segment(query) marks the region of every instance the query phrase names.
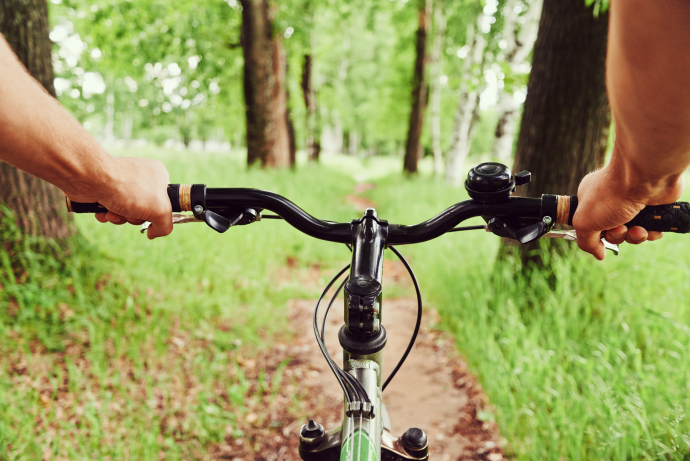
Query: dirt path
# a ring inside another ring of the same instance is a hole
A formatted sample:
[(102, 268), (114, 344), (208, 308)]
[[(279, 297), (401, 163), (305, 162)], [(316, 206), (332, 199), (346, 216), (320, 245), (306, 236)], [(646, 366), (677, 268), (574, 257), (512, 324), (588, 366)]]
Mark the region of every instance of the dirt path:
[[(415, 347), (391, 384), (384, 393), (384, 400), (391, 418), (393, 432), (400, 435), (409, 427), (419, 427), (425, 430), (429, 438), (433, 460), (480, 460), (499, 461), (504, 459), (499, 444), (496, 423), (478, 421), (476, 416), (485, 406), (486, 399), (474, 377), (467, 372), (466, 364), (453, 353), (454, 346), (443, 333), (431, 327), (439, 320), (433, 312), (427, 314)], [(327, 366), (314, 340), (311, 320), (315, 302), (302, 300), (289, 303), (290, 320), (306, 364), (312, 372), (304, 382), (314, 392), (320, 392), (326, 400), (336, 403), (342, 402), (342, 392)], [(384, 305), (384, 324), (388, 330), (389, 338), (384, 354), (384, 370), (391, 370), (406, 347), (413, 330), (416, 319), (416, 300), (404, 298), (385, 300)], [(326, 333), (326, 344), (336, 363), (342, 363), (342, 350), (338, 344), (337, 333), (343, 322), (342, 313), (336, 311), (329, 318)]]
[[(500, 461), (505, 459), (496, 423), (488, 420), (492, 414), (488, 399), (474, 376), (468, 372), (466, 363), (458, 357), (455, 345), (449, 335), (433, 327), (439, 323), (438, 315), (432, 310), (425, 310), (421, 329), (416, 344), (404, 365), (384, 393), (384, 402), (391, 418), (393, 432), (400, 436), (409, 426), (425, 429), (429, 439), (431, 459), (442, 461)], [(299, 461), (297, 450), (299, 429), (308, 418), (313, 418), (328, 428), (341, 424), (343, 395), (339, 386), (328, 367), (315, 341), (312, 324), (315, 300), (293, 300), (288, 303), (288, 313), (294, 340), (286, 344), (277, 344), (257, 357), (246, 377), (254, 379), (259, 369), (273, 373), (281, 362), (290, 361), (284, 374), (293, 384), (275, 389), (276, 398), (257, 403), (264, 408), (249, 414), (243, 427), (245, 439), (226, 438), (226, 444), (216, 447), (214, 459), (231, 459), (235, 461)], [(416, 299), (407, 298), (391, 299), (384, 298), (383, 323), (388, 332), (388, 340), (384, 355), (384, 375), (391, 371), (407, 346), (415, 325), (417, 308)], [(326, 345), (336, 363), (342, 364), (343, 356), (336, 334), (343, 323), (342, 301), (337, 300), (326, 327)], [(401, 285), (411, 288), (407, 272), (400, 262), (384, 261), (384, 286)], [(375, 206), (375, 202), (358, 195), (376, 186), (365, 182), (356, 186), (353, 194), (345, 198), (359, 211)], [(317, 267), (303, 276), (312, 281), (322, 277), (321, 268)], [(297, 266), (295, 261), (288, 261), (287, 266)], [(265, 413), (264, 418), (258, 419), (258, 413)]]

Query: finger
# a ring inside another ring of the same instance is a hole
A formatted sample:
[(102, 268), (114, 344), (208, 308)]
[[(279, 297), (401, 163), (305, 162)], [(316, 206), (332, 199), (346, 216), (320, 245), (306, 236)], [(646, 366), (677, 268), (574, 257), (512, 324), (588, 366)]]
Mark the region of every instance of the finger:
[(605, 237), (608, 242), (614, 244), (619, 244), (624, 242), (628, 229), (624, 224), (613, 229), (609, 230), (605, 232)]
[(647, 240), (649, 241), (653, 241), (658, 240), (662, 238), (664, 234), (663, 232), (651, 231), (649, 231)]
[(148, 239), (153, 239), (157, 237), (167, 236), (172, 232), (173, 226), (171, 216), (172, 211), (170, 206), (168, 206), (164, 213), (158, 215), (150, 219), (152, 225), (148, 228), (147, 235)]
[(132, 219), (126, 218), (126, 220), (129, 224), (136, 225), (142, 225), (145, 221), (146, 220), (138, 219)]
[(104, 212), (102, 213), (96, 213), (95, 216), (98, 221), (102, 223), (107, 223), (108, 221), (106, 218), (106, 214), (108, 214)]
[(166, 227), (162, 229), (158, 226), (152, 222), (147, 231), (147, 237), (152, 240), (158, 237), (168, 236), (172, 231), (173, 226), (171, 221), (169, 224), (169, 229)]
[(638, 244), (642, 243), (647, 240), (648, 236), (647, 230), (639, 226), (634, 226), (628, 230), (625, 240), (628, 243), (634, 244)]
[(125, 218), (122, 216), (111, 211), (109, 211), (105, 216), (107, 221), (117, 225), (121, 225), (127, 222)]
[(600, 261), (605, 259), (605, 248), (601, 240), (601, 233), (597, 231), (578, 231), (577, 236), (577, 245), (584, 251), (591, 254)]

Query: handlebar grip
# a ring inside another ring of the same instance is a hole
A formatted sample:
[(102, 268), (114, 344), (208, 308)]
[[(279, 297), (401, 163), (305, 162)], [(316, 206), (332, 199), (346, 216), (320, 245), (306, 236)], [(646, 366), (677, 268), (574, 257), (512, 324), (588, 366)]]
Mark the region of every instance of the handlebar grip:
[[(171, 203), (173, 212), (191, 211), (191, 201), (190, 197), (191, 191), (191, 185), (187, 184), (170, 184), (167, 188), (167, 193)], [(99, 203), (87, 203), (73, 202), (67, 197), (65, 197), (67, 208), (69, 212), (78, 213), (104, 213), (109, 210)]]
[[(686, 233), (690, 232), (690, 203), (684, 202), (676, 202), (671, 204), (648, 206), (641, 210), (635, 218), (625, 225), (629, 228), (635, 226), (639, 226), (649, 231), (681, 233)], [(573, 196), (558, 196), (558, 214), (556, 222), (559, 223), (572, 225), (572, 218), (577, 208), (577, 197)], [(568, 210), (567, 214), (561, 213), (567, 206)]]

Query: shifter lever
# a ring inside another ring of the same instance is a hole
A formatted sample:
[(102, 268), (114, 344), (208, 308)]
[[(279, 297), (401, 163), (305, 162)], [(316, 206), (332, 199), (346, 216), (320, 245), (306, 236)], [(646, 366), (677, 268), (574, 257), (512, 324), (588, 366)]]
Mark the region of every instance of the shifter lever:
[(539, 238), (550, 230), (550, 226), (542, 221), (526, 225), (525, 227), (515, 228), (515, 222), (498, 218), (494, 218), (489, 221), (487, 228), (494, 233), (500, 236), (512, 238), (523, 244), (529, 243)]
[(544, 231), (547, 231), (546, 224), (540, 221), (536, 223), (520, 229), (515, 232), (515, 238), (522, 244), (529, 243), (539, 238), (547, 232)]

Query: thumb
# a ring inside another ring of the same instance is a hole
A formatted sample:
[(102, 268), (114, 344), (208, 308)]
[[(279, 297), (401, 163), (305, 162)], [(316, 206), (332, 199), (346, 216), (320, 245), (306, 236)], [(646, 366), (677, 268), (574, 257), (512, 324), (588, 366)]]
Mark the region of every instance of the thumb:
[(577, 230), (577, 243), (580, 249), (593, 255), (597, 260), (602, 261), (605, 257), (605, 249), (604, 245), (601, 241), (601, 231), (581, 231)]

